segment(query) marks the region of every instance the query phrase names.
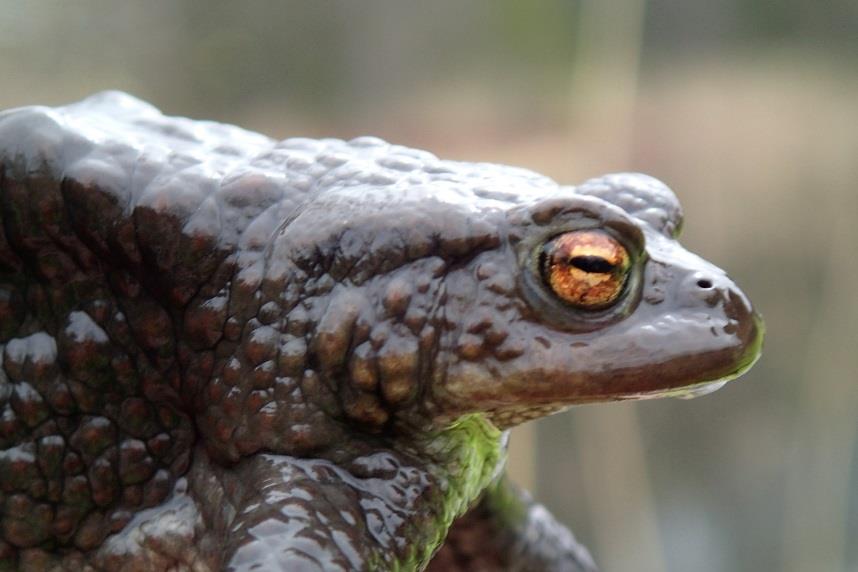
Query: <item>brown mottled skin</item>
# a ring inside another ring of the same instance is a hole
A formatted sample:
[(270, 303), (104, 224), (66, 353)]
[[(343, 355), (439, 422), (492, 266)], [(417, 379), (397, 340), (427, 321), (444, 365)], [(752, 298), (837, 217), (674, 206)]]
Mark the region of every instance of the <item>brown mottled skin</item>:
[[(748, 369), (759, 353), (762, 325), (745, 297), (722, 271), (684, 250), (675, 240), (682, 219), (675, 195), (660, 182), (640, 174), (611, 175), (571, 188), (519, 168), (452, 162), (372, 138), (276, 141), (235, 127), (170, 117), (125, 94), (103, 93), (71, 106), (18, 108), (0, 116), (0, 570), (388, 570), (595, 570), (588, 554), (551, 515), (501, 479), (506, 428), (580, 403), (702, 393)], [(557, 235), (577, 229), (603, 230), (630, 253), (630, 271), (621, 296), (608, 307), (590, 311), (565, 304), (544, 283), (536, 260), (542, 247)]]

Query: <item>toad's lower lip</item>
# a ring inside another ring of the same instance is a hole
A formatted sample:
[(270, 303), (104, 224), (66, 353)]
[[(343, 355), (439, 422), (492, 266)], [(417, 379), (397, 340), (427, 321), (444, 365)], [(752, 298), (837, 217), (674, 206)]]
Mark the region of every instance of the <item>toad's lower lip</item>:
[(658, 389), (636, 393), (627, 393), (618, 399), (625, 400), (650, 399), (671, 397), (681, 399), (691, 399), (712, 393), (722, 388), (729, 382), (741, 376), (751, 368), (760, 357), (765, 331), (765, 327), (760, 314), (754, 313), (751, 317), (753, 324), (750, 335), (746, 338), (747, 342), (744, 351), (727, 371), (722, 370), (719, 376), (701, 380), (691, 385), (679, 386), (667, 389)]
[(680, 399), (691, 399), (712, 393), (718, 390), (728, 383), (729, 380), (721, 380), (703, 384), (678, 391), (673, 397)]
[(754, 323), (756, 336), (749, 345), (737, 369), (734, 373), (723, 378), (680, 389), (674, 393), (665, 395), (682, 399), (691, 399), (712, 393), (722, 388), (730, 381), (739, 377), (749, 370), (758, 360), (761, 356), (762, 346), (765, 335), (765, 326), (761, 316), (755, 312), (752, 319)]

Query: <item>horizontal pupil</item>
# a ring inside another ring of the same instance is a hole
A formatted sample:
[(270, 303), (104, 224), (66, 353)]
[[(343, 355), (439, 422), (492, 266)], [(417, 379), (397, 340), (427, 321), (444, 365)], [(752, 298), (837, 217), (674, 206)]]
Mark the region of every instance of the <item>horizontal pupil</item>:
[(611, 273), (616, 267), (603, 257), (592, 255), (582, 255), (580, 256), (575, 256), (568, 261), (570, 265), (585, 272), (592, 273)]

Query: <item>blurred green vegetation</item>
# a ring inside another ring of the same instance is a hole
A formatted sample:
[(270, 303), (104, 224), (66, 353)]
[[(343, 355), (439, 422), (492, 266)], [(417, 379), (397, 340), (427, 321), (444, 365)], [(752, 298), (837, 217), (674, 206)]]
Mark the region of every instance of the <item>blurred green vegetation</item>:
[(512, 471), (592, 548), (606, 571), (858, 571), (858, 353), (856, 347), (858, 211), (858, 4), (853, 0), (723, 0), (598, 0), (523, 2), (504, 0), (365, 1), (145, 2), (0, 2), (0, 106), (65, 103), (106, 88), (124, 89), (153, 102), (168, 113), (233, 122), (277, 136), (373, 134), (452, 158), (520, 164), (570, 183), (608, 171), (641, 170), (666, 180), (678, 193), (686, 210), (685, 245), (730, 271), (764, 314), (769, 330), (764, 358), (747, 377), (703, 399), (585, 407), (531, 425), (515, 433)]
[[(261, 103), (287, 104), (293, 111), (327, 117), (332, 113), (342, 116), (394, 102), (405, 92), (457, 81), (504, 85), (524, 98), (561, 88), (580, 43), (575, 26), (585, 1), (558, 0), (524, 3), (507, 0), (440, 0), (430, 3), (404, 3), (393, 0), (342, 1), (258, 0), (249, 5), (224, 1), (129, 2), (120, 5), (102, 0), (84, 0), (74, 3), (0, 1), (0, 47), (8, 90), (2, 99), (14, 102), (20, 95), (47, 92), (60, 102), (63, 93), (48, 90), (48, 86), (78, 86), (82, 95), (89, 82), (126, 86), (181, 113), (227, 116)], [(767, 1), (652, 0), (646, 4), (642, 51), (644, 68), (658, 67), (665, 59), (724, 55), (734, 51), (793, 47), (846, 57), (858, 54), (858, 6), (853, 0), (832, 0), (822, 5), (804, 0)], [(606, 29), (604, 34), (618, 41), (620, 30)]]

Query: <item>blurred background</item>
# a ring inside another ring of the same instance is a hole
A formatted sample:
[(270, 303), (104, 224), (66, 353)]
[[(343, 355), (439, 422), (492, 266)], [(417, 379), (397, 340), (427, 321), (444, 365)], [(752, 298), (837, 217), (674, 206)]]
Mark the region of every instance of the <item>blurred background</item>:
[(399, 143), (428, 149), (445, 158), (506, 163), (532, 168), (568, 184), (610, 171), (641, 170), (667, 181), (681, 198), (686, 212), (685, 245), (728, 270), (755, 302), (769, 326), (764, 356), (752, 373), (712, 395), (696, 400), (586, 406), (515, 430), (511, 472), (588, 545), (605, 572), (858, 571), (858, 256), (858, 187), (858, 3), (853, 0), (718, 0), (432, 0), (199, 2), (63, 2), (0, 0), (0, 107), (67, 103), (108, 87), (127, 90), (174, 114), (231, 122), (277, 137), (377, 135)]

